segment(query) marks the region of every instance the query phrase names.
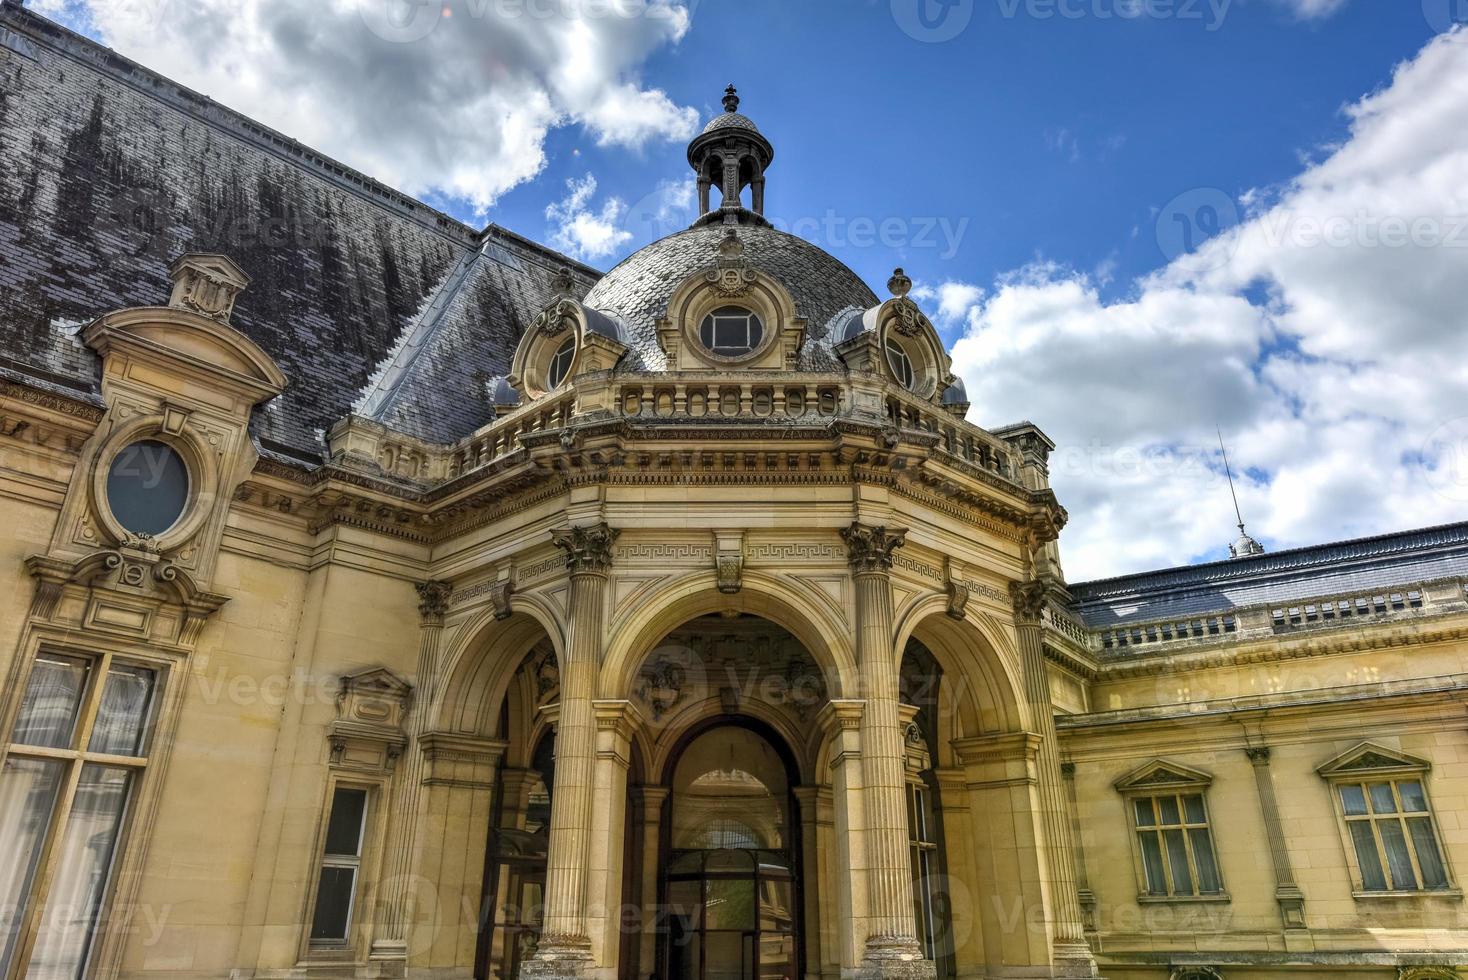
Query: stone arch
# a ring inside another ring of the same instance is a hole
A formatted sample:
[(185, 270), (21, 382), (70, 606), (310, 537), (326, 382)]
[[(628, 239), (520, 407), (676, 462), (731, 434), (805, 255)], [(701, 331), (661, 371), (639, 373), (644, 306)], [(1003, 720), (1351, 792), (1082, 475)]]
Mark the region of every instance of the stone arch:
[(894, 662), (899, 671), (909, 640), (917, 639), (935, 656), (947, 677), (953, 678), (958, 691), (953, 706), (965, 736), (1033, 730), (1013, 649), (992, 621), (970, 609), (961, 620), (949, 616), (947, 596), (933, 595), (920, 600), (899, 613), (895, 629)]
[(492, 737), (498, 725), (500, 707), (517, 669), (535, 644), (548, 640), (558, 663), (564, 660), (564, 633), (558, 614), (542, 596), (515, 596), (511, 604), (512, 616), (497, 620), (492, 609), (486, 609), (458, 627), (453, 644), (444, 652), (439, 692), (428, 713), (430, 729)]
[(826, 674), (829, 697), (841, 697), (840, 691), (856, 689), (856, 668), (849, 627), (804, 585), (784, 578), (745, 569), (739, 594), (719, 593), (714, 569), (689, 574), (658, 590), (655, 599), (632, 612), (609, 636), (599, 683), (599, 695), (604, 698), (629, 698), (639, 668), (650, 651), (677, 627), (701, 616), (732, 612), (758, 616), (784, 628), (799, 641)]
[[(665, 782), (671, 771), (670, 765), (693, 733), (730, 718), (718, 696), (708, 698), (682, 706), (665, 720), (655, 746), (651, 747), (645, 760), (649, 765), (644, 771), (649, 779)], [(739, 715), (754, 720), (784, 742), (794, 761), (795, 773), (802, 785), (815, 784), (816, 767), (803, 732), (792, 724), (790, 718), (778, 710), (756, 699), (750, 699), (739, 704)]]

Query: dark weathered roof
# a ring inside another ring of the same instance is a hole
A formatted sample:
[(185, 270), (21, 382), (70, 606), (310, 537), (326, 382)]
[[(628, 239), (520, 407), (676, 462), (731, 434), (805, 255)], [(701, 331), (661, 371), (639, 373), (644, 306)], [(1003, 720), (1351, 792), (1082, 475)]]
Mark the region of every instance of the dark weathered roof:
[(1468, 522), (1133, 575), (1070, 585), (1077, 613), (1091, 627), (1173, 619), (1181, 619), (1271, 603), (1280, 604), (1379, 591), (1412, 584), (1468, 576)]
[[(700, 226), (671, 235), (640, 250), (606, 274), (585, 297), (584, 305), (616, 314), (630, 333), (624, 366), (633, 370), (663, 370), (666, 357), (656, 341), (656, 322), (664, 313), (670, 296), (690, 275), (714, 267), (728, 225)], [(840, 338), (828, 337), (827, 325), (838, 314), (850, 308), (866, 309), (879, 303), (871, 290), (857, 275), (830, 254), (803, 239), (772, 228), (746, 224), (737, 228), (749, 265), (773, 277), (792, 294), (798, 315), (807, 319), (807, 341), (801, 355), (801, 369), (822, 371), (842, 369), (830, 346)]]
[(308, 460), (323, 450), (318, 434), (354, 407), (421, 438), (452, 441), (493, 418), (486, 379), (506, 373), (518, 336), (552, 295), (555, 270), (569, 265), (585, 287), (596, 279), (596, 272), (496, 226), (477, 231), (5, 0), (0, 9), (0, 67), (6, 80), (0, 90), (0, 368), (91, 394), (97, 390), (97, 358), (73, 337), (77, 326), (115, 308), (165, 303), (169, 292), (168, 263), (184, 251), (220, 252), (235, 260), (252, 278), (231, 321), (275, 359), (290, 379), (286, 393), (258, 413), (254, 429), (262, 444)]
[(708, 134), (723, 129), (738, 129), (759, 132), (758, 127), (749, 117), (737, 112), (727, 112), (714, 118), (707, 124), (702, 132)]

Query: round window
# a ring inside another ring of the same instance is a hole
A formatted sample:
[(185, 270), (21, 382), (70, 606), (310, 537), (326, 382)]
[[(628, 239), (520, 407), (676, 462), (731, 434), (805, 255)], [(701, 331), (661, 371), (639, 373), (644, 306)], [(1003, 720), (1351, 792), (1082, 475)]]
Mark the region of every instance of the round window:
[(886, 343), (886, 349), (890, 367), (898, 382), (906, 389), (913, 390), (915, 382), (915, 374), (911, 359), (903, 347), (896, 341), (889, 338)]
[(731, 306), (718, 309), (706, 317), (700, 327), (700, 339), (704, 347), (715, 355), (726, 357), (739, 357), (750, 353), (762, 342), (764, 331), (763, 325), (757, 315), (746, 309)]
[(186, 509), (189, 489), (189, 474), (182, 457), (169, 445), (157, 440), (142, 440), (126, 446), (114, 457), (108, 472), (106, 487), (107, 503), (115, 520), (125, 529), (133, 534), (157, 537), (175, 525)]
[(575, 337), (566, 340), (552, 357), (546, 373), (546, 384), (547, 390), (555, 389), (565, 380), (570, 371), (575, 352)]

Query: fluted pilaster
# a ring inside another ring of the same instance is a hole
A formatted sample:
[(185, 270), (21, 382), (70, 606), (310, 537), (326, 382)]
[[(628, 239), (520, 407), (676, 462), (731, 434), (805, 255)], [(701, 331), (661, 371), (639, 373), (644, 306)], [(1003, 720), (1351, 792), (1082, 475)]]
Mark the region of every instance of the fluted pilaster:
[(385, 872), (381, 890), (379, 931), (372, 944), (371, 957), (376, 960), (407, 960), (416, 849), (425, 758), (420, 739), (426, 730), (428, 709), (436, 694), (439, 651), (443, 625), (452, 588), (448, 582), (431, 581), (416, 584), (421, 619), (420, 646), (417, 668), (416, 708), (407, 715), (408, 748), (399, 765), (393, 785), (390, 828), (385, 843)]
[(605, 593), (613, 546), (619, 532), (604, 525), (553, 531), (553, 541), (566, 552), (570, 576), (568, 632), (560, 675), (560, 694), (555, 747), (555, 781), (552, 801), (543, 934), (535, 957), (521, 973), (531, 980), (551, 980), (579, 976), (592, 959), (586, 924), (587, 870), (593, 818), (597, 723), (593, 700), (600, 659)]
[(905, 746), (900, 709), (898, 670), (893, 655), (893, 609), (890, 575), (893, 553), (904, 542), (905, 532), (854, 524), (842, 532), (847, 545), (856, 590), (857, 652), (866, 703), (861, 718), (863, 796), (865, 800), (870, 932), (866, 940), (861, 977), (933, 977), (933, 964), (925, 959), (916, 934), (906, 807)]
[(1038, 753), (1039, 797), (1046, 843), (1045, 852), (1051, 904), (1050, 915), (1057, 975), (1069, 977), (1095, 977), (1095, 962), (1086, 939), (1075, 873), (1074, 841), (1063, 779), (1043, 644), (1043, 623), (1046, 607), (1051, 600), (1051, 588), (1046, 582), (1032, 581), (1012, 584), (1011, 589), (1026, 698), (1030, 708), (1034, 726), (1042, 738)]

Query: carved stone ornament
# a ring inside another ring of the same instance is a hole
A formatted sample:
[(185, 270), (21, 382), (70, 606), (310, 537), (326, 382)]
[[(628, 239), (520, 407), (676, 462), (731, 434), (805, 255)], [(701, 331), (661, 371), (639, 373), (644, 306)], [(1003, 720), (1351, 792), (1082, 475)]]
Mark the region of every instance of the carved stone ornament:
[(1175, 967), (1170, 974), (1170, 980), (1224, 980), (1223, 975), (1218, 969), (1208, 966)]
[(1399, 968), (1398, 980), (1461, 980), (1462, 975), (1457, 969), (1447, 966), (1408, 966)]
[(174, 285), (168, 305), (193, 311), (222, 322), (228, 322), (237, 297), (249, 284), (249, 277), (231, 260), (224, 255), (191, 253), (180, 256), (169, 269)]
[(735, 299), (746, 295), (757, 278), (744, 255), (745, 247), (738, 235), (737, 229), (730, 227), (719, 245), (719, 254), (715, 267), (707, 272), (705, 278), (719, 295), (728, 299)]
[(905, 296), (895, 301), (894, 306), (895, 317), (892, 321), (892, 326), (903, 336), (913, 337), (926, 330), (931, 329), (930, 321), (917, 305)]
[(950, 579), (947, 584), (946, 588), (948, 599), (945, 611), (950, 618), (962, 621), (966, 616), (966, 611), (970, 595), (969, 589), (957, 581)]
[(660, 720), (683, 700), (686, 677), (684, 668), (670, 657), (662, 656), (648, 663), (640, 673), (635, 695), (651, 710), (653, 720)]
[(419, 611), (425, 623), (441, 623), (447, 612), (450, 597), (452, 593), (451, 583), (439, 581), (430, 581), (414, 584), (420, 601)]
[(96, 606), (98, 593), (112, 593), (135, 605), (140, 601), (160, 600), (181, 608), (183, 613), (175, 639), (180, 646), (193, 647), (208, 618), (228, 601), (228, 597), (202, 591), (189, 572), (153, 553), (124, 548), (118, 550), (100, 551), (75, 562), (38, 555), (27, 559), (25, 564), (38, 583), (30, 612), (39, 619), (50, 620), (57, 615), (60, 599), (68, 586), (81, 586), (89, 591), (91, 605)]
[(1025, 623), (1037, 623), (1041, 621), (1049, 601), (1049, 588), (1044, 582), (1030, 581), (1010, 583), (1010, 592), (1016, 619)]
[(743, 555), (736, 553), (730, 554), (719, 554), (716, 559), (717, 583), (720, 592), (726, 594), (737, 594), (742, 588), (742, 577)]
[(613, 546), (621, 531), (603, 523), (592, 526), (580, 526), (552, 531), (552, 541), (567, 553), (567, 569), (571, 574), (604, 573), (611, 568), (613, 557)]
[(913, 281), (905, 273), (903, 269), (900, 267), (895, 269), (892, 276), (888, 282), (888, 289), (895, 298), (905, 298), (913, 287)]
[(905, 543), (906, 530), (890, 529), (884, 526), (870, 527), (854, 521), (849, 527), (841, 530), (841, 534), (847, 546), (851, 568), (856, 574), (889, 572), (892, 566), (895, 550)]
[(489, 593), (490, 602), (497, 620), (504, 620), (513, 615), (511, 600), (514, 590), (514, 583), (512, 579), (507, 578), (495, 582), (490, 588)]
[(557, 297), (569, 297), (574, 298), (577, 283), (569, 268), (562, 266), (551, 281), (552, 288)]
[(547, 648), (535, 655), (530, 666), (530, 672), (535, 681), (537, 704), (545, 704), (558, 699), (560, 687), (560, 675), (559, 666), (553, 650)]
[(547, 337), (557, 337), (573, 327), (576, 322), (577, 303), (569, 299), (560, 299), (547, 306), (537, 317), (531, 328)]
[(336, 704), (337, 716), (327, 733), (332, 766), (370, 771), (392, 771), (408, 742), (403, 723), (412, 703), (412, 686), (386, 668), (376, 668), (342, 677)]

